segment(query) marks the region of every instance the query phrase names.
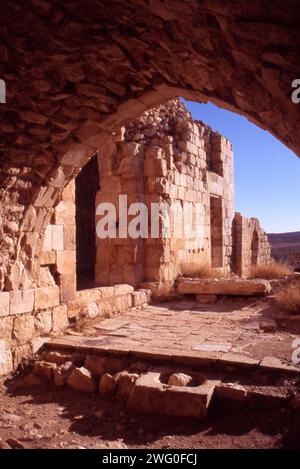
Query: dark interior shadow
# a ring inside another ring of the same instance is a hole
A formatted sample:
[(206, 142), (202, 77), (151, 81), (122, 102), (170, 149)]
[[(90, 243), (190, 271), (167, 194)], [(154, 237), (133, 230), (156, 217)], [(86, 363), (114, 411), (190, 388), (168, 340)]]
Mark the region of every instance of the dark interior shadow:
[(164, 308), (167, 310), (181, 312), (181, 311), (202, 312), (229, 313), (237, 311), (246, 306), (249, 307), (254, 307), (259, 300), (259, 298), (247, 299), (236, 297), (223, 297), (215, 303), (211, 304), (198, 304), (192, 296), (186, 295), (187, 299), (180, 301), (171, 301), (160, 303), (154, 305), (160, 308)]

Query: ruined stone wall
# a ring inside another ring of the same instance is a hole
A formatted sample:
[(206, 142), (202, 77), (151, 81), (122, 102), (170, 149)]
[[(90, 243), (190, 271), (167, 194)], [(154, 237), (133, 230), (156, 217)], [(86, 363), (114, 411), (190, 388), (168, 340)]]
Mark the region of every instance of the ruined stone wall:
[(234, 260), (233, 264), (235, 273), (242, 277), (249, 276), (252, 266), (268, 264), (271, 259), (271, 247), (268, 241), (267, 235), (261, 227), (258, 219), (254, 218), (249, 219), (243, 216), (239, 213), (236, 212), (233, 225), (234, 255)]
[[(175, 216), (170, 216), (170, 235), (164, 236), (160, 229), (159, 238), (150, 237), (151, 221), (149, 214), (149, 237), (145, 239), (115, 238), (97, 239), (96, 284), (113, 284), (117, 282), (126, 282), (134, 284), (141, 282), (159, 282), (170, 286), (179, 274), (190, 269), (191, 265), (199, 264), (205, 260), (210, 264), (215, 260), (214, 266), (227, 274), (231, 268), (232, 240), (231, 235), (234, 212), (233, 203), (233, 161), (231, 145), (229, 141), (200, 122), (194, 121), (182, 102), (174, 99), (165, 105), (144, 113), (140, 119), (130, 123), (113, 139), (101, 148), (99, 160), (101, 190), (98, 194), (96, 204), (110, 202), (118, 209), (118, 195), (126, 195), (128, 204), (139, 202), (145, 203), (150, 215), (152, 203), (160, 203), (162, 207), (168, 205), (175, 206), (181, 210), (188, 206), (194, 216), (180, 227)], [(185, 224), (192, 222), (194, 232), (187, 236), (184, 230)], [(212, 219), (216, 220), (216, 224), (212, 226)], [(160, 218), (164, 216), (161, 209)]]
[(139, 306), (148, 302), (150, 298), (149, 290), (136, 290), (130, 285), (117, 285), (76, 292), (76, 258), (75, 193), (75, 185), (73, 180), (60, 195), (59, 202), (52, 212), (51, 218), (44, 235), (41, 255), (38, 260), (40, 265), (36, 287), (32, 288), (7, 292), (0, 292), (0, 376), (8, 373), (18, 366), (22, 359), (36, 352), (42, 345), (47, 336), (61, 334), (71, 323), (81, 317), (94, 318), (98, 316), (109, 317), (112, 313), (125, 311), (132, 306)]

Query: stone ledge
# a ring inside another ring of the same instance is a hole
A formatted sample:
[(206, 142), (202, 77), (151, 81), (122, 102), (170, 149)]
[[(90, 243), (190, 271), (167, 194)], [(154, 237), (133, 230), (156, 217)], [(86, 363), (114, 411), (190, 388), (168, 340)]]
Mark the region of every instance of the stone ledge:
[(235, 355), (231, 353), (223, 353), (219, 359), (219, 363), (227, 365), (233, 365), (248, 368), (254, 368), (259, 366), (259, 360), (254, 359), (243, 355)]
[(269, 282), (265, 280), (252, 280), (230, 279), (209, 279), (185, 278), (180, 278), (177, 288), (178, 292), (183, 294), (210, 295), (221, 295), (244, 296), (265, 295), (271, 292), (271, 286)]
[[(202, 368), (219, 368), (225, 365), (242, 370), (252, 368), (263, 369), (269, 372), (276, 372), (276, 373), (300, 375), (300, 368), (288, 366), (281, 364), (279, 360), (273, 357), (267, 357), (260, 362), (259, 361), (248, 357), (218, 352), (206, 352), (194, 351), (188, 352), (178, 351), (178, 354), (171, 353), (167, 350), (159, 349), (154, 349), (149, 350), (145, 347), (141, 350), (137, 348), (129, 347), (119, 345), (107, 344), (105, 338), (98, 339), (80, 336), (70, 336), (48, 340), (45, 344), (46, 349), (52, 350), (59, 349), (77, 349), (83, 352), (104, 355), (116, 355), (129, 358), (134, 361), (146, 361), (159, 364), (163, 363), (168, 364), (186, 366), (196, 370)], [(274, 360), (274, 367), (269, 359)]]
[(259, 365), (260, 369), (284, 374), (295, 375), (300, 375), (300, 367), (286, 365), (281, 362), (278, 358), (266, 356), (262, 360)]

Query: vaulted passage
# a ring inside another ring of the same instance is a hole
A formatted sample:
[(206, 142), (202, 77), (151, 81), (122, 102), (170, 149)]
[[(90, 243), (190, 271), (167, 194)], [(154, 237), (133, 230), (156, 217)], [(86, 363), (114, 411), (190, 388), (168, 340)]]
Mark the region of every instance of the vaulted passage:
[(96, 194), (99, 189), (99, 175), (97, 154), (84, 167), (75, 180), (75, 194), (76, 216), (76, 262), (77, 284), (77, 290), (94, 287), (95, 277), (96, 248), (95, 205)]
[[(292, 0), (286, 0), (284, 10), (279, 0), (274, 1), (271, 8), (266, 8), (265, 2), (255, 0), (250, 4), (233, 0), (198, 2), (169, 0), (161, 1), (90, 0), (88, 9), (82, 0), (74, 0), (62, 3), (56, 0), (48, 4), (31, 0), (23, 4), (16, 0), (11, 0), (2, 12), (2, 29), (0, 33), (0, 77), (6, 82), (7, 102), (1, 105), (0, 152), (0, 201), (3, 218), (1, 242), (2, 266), (0, 276), (0, 290), (18, 289), (33, 286), (38, 276), (42, 239), (40, 235), (48, 225), (51, 212), (61, 191), (113, 132), (148, 109), (180, 95), (189, 100), (204, 102), (210, 101), (222, 107), (238, 112), (277, 137), (300, 155), (300, 107), (291, 101), (292, 81), (299, 76), (300, 35), (299, 31), (300, 3)], [(11, 231), (10, 222), (16, 223), (21, 229)]]
[[(88, 160), (106, 145), (100, 191), (106, 196), (113, 186), (118, 195), (118, 185), (112, 186), (114, 176), (120, 177), (131, 168), (124, 147), (124, 166), (118, 175), (108, 165), (123, 139), (120, 130), (148, 111), (182, 95), (187, 100), (213, 103), (243, 115), (275, 136), (300, 156), (300, 107), (291, 101), (291, 83), (299, 74), (300, 34), (299, 30), (300, 2), (287, 0), (282, 9), (282, 1), (274, 0), (271, 9), (264, 1), (254, 0), (250, 3), (233, 0), (216, 1), (161, 0), (89, 0), (88, 8), (83, 0), (58, 1), (10, 0), (1, 12), (0, 47), (0, 78), (6, 83), (6, 103), (0, 105), (0, 291), (1, 318), (0, 355), (6, 359), (0, 363), (0, 374), (10, 371), (29, 350), (28, 342), (33, 338), (66, 328), (69, 320), (88, 313), (80, 304), (76, 310), (76, 274), (78, 289), (94, 285), (96, 263), (98, 284), (125, 282), (139, 285), (142, 280), (171, 282), (179, 272), (170, 269), (173, 253), (181, 264), (209, 252), (209, 234), (204, 232), (202, 245), (177, 247), (174, 242), (159, 250), (155, 244), (119, 246), (109, 252), (98, 250), (96, 260), (95, 219), (95, 198), (99, 188), (99, 173), (96, 159)], [(169, 188), (159, 179), (172, 170), (180, 180), (171, 185), (180, 186), (180, 197), (194, 204), (191, 184), (193, 176), (183, 173), (184, 164), (178, 160), (178, 149), (175, 144), (175, 172), (171, 158), (164, 160), (158, 151), (148, 155), (136, 181), (123, 177), (121, 188), (123, 193), (145, 193), (148, 203), (169, 195)], [(257, 229), (266, 260), (269, 255), (267, 242), (256, 220), (236, 215), (234, 223), (236, 246), (235, 264), (238, 274), (243, 273), (251, 258), (251, 235)], [(215, 191), (223, 177), (219, 161), (211, 153), (206, 161), (212, 174), (201, 182), (211, 186), (207, 196), (221, 194)], [(224, 238), (228, 244), (221, 260), (219, 252), (220, 230), (216, 226), (213, 241), (215, 262), (229, 269), (231, 233)], [(113, 286), (111, 297), (118, 300), (117, 311), (132, 305), (131, 290), (116, 296)], [(192, 155), (188, 163), (194, 167), (195, 131), (193, 125), (185, 136)], [(140, 126), (130, 140), (131, 148), (146, 143), (140, 137)], [(166, 154), (174, 151), (169, 134), (161, 146)], [(158, 136), (158, 140), (173, 128), (171, 122)], [(75, 226), (74, 181), (76, 177), (76, 237)], [(111, 156), (109, 144), (113, 134), (115, 139)], [(138, 188), (145, 179), (147, 187)], [(201, 154), (205, 147), (201, 142)], [(193, 178), (199, 182), (199, 174)]]

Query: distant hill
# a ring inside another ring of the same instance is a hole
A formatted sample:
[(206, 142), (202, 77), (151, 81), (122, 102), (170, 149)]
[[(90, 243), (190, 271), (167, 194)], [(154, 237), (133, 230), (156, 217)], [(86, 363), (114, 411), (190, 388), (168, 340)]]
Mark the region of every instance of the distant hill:
[(300, 243), (300, 231), (296, 231), (298, 232), (275, 233), (269, 233), (268, 236), (269, 241), (271, 244), (286, 243)]
[(268, 233), (268, 239), (271, 245), (271, 254), (273, 258), (277, 260), (288, 264), (295, 269), (300, 269), (300, 231), (295, 232), (279, 233)]

